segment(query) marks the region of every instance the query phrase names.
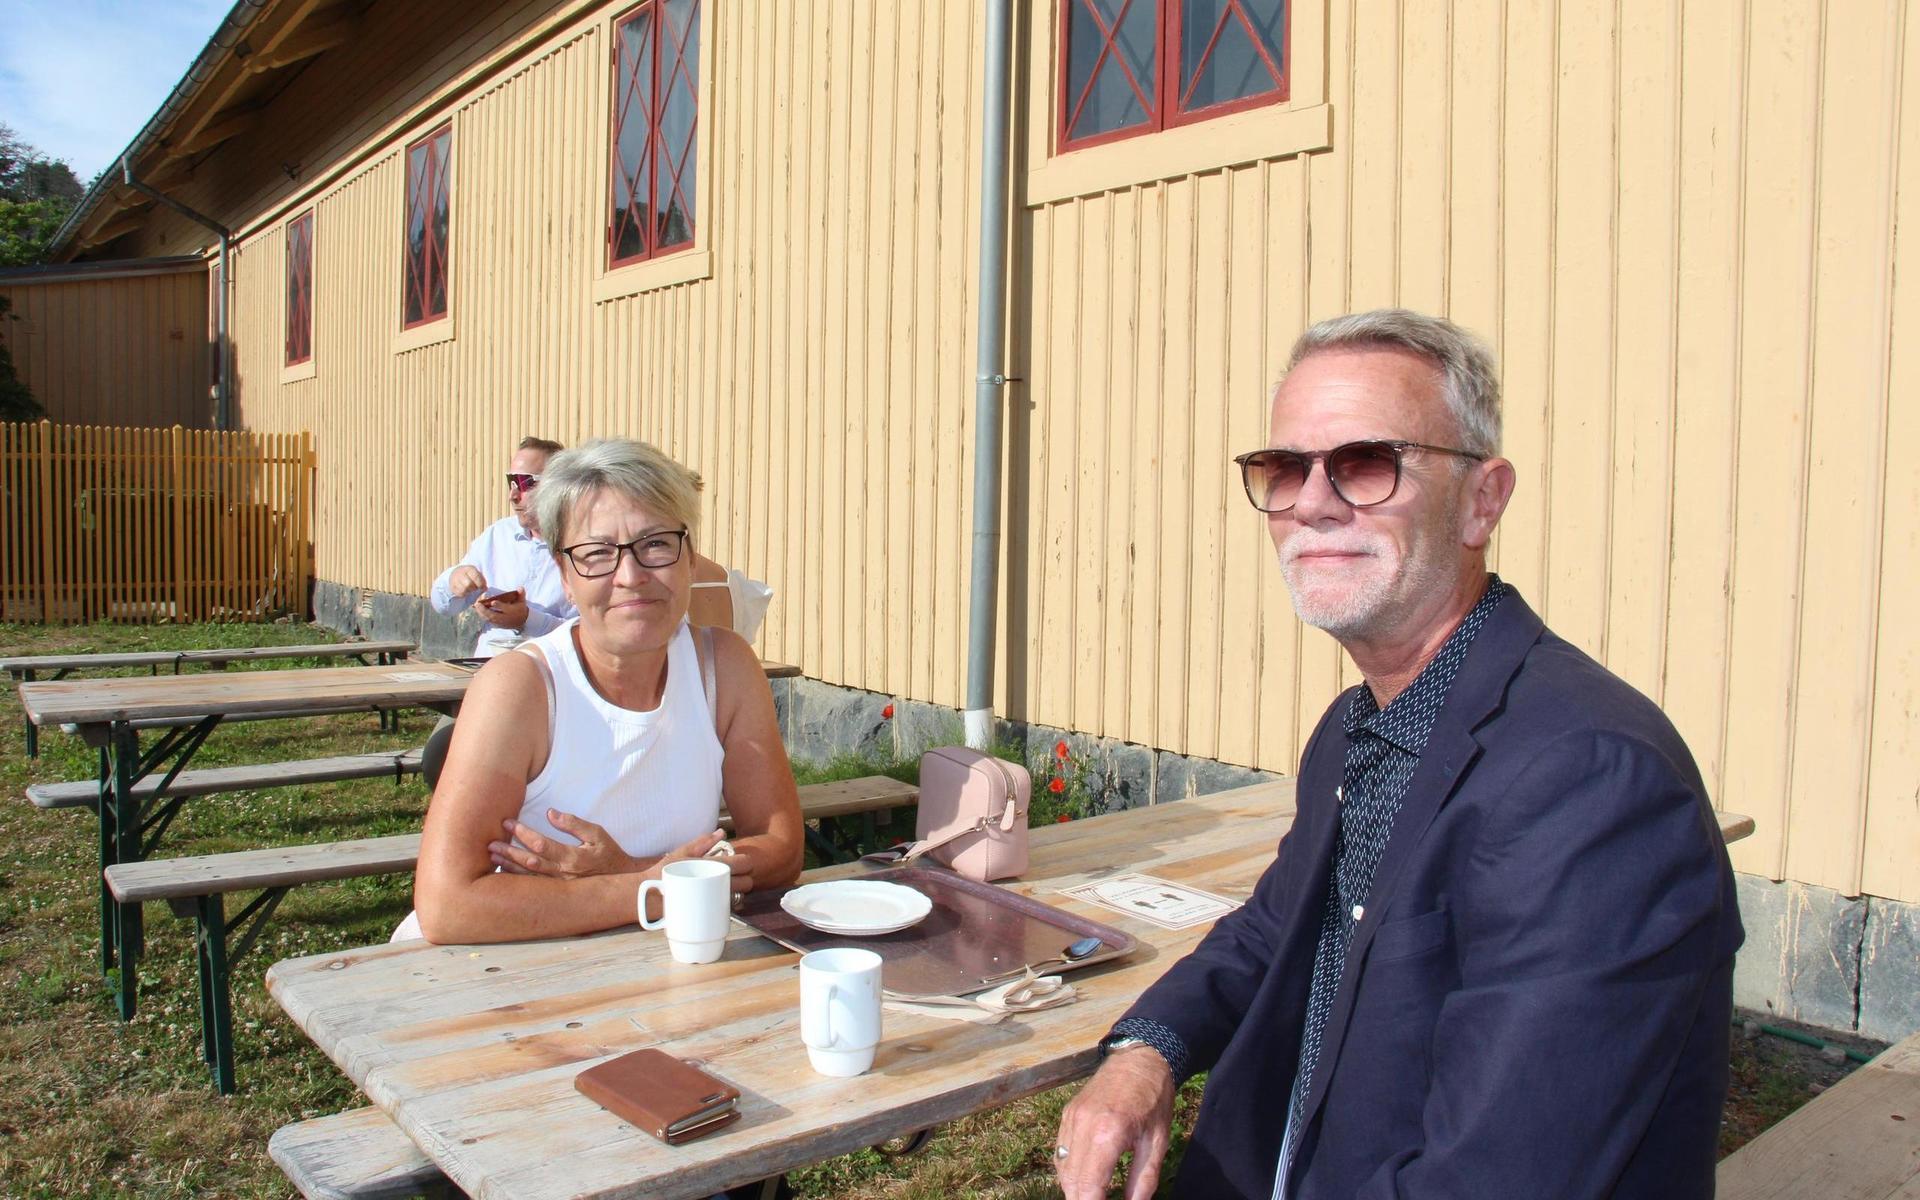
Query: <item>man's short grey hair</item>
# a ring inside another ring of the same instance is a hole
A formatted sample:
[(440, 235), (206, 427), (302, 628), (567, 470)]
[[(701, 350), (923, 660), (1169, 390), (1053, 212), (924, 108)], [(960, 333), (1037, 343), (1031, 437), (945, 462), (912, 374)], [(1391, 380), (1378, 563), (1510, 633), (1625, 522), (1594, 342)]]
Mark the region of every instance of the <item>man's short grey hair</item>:
[(552, 457), (545, 466), (533, 499), (541, 536), (555, 549), (572, 544), (570, 530), (581, 505), (603, 489), (626, 497), (671, 524), (695, 530), (698, 516), (697, 475), (649, 444), (628, 439), (604, 438), (589, 441)]
[(1499, 454), (1502, 430), (1500, 386), (1493, 354), (1479, 338), (1449, 320), (1396, 308), (1344, 315), (1321, 321), (1304, 332), (1293, 346), (1288, 371), (1312, 354), (1329, 351), (1384, 348), (1406, 350), (1432, 361), (1441, 374), (1441, 393), (1460, 429), (1461, 449), (1490, 457)]

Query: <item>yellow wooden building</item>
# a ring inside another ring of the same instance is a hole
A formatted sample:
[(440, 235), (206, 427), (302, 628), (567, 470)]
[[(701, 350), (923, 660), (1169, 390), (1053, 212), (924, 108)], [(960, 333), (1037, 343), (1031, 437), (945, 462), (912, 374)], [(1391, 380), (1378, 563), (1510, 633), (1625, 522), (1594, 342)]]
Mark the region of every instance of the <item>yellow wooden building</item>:
[[(1014, 719), (1183, 755), (1290, 773), (1304, 736), (1349, 673), (1332, 641), (1298, 625), (1228, 458), (1262, 441), (1266, 398), (1294, 335), (1317, 317), (1395, 303), (1446, 314), (1489, 337), (1505, 365), (1507, 448), (1522, 481), (1497, 543), (1498, 567), (1552, 623), (1664, 705), (1691, 743), (1717, 801), (1759, 822), (1733, 855), (1741, 872), (1823, 894), (1920, 903), (1920, 631), (1897, 607), (1920, 584), (1920, 246), (1920, 13), (1905, 0), (1656, 0), (1612, 6), (1576, 0), (1133, 0), (1057, 0), (1014, 2), (1005, 479), (996, 712)], [(231, 419), (252, 430), (313, 430), (318, 456), (316, 577), (348, 588), (417, 595), (504, 504), (496, 482), (515, 439), (626, 434), (657, 442), (707, 476), (704, 549), (778, 589), (761, 648), (819, 681), (958, 708), (965, 680), (987, 14), (996, 0), (247, 0), (62, 237), (69, 258), (204, 255), (220, 285), (218, 237), (154, 192), (230, 231)]]

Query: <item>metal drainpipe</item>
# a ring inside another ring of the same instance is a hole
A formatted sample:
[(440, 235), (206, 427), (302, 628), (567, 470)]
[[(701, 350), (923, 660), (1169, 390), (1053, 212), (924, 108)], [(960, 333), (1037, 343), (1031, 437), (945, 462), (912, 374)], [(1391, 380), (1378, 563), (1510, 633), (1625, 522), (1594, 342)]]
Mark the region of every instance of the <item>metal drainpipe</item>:
[(157, 202), (216, 233), (219, 239), (220, 286), (215, 297), (216, 372), (216, 428), (223, 431), (231, 428), (230, 364), (231, 358), (228, 319), (228, 293), (230, 286), (231, 231), (221, 224), (135, 178), (130, 159), (122, 158), (123, 177), (126, 185), (153, 198)]
[(964, 716), (965, 740), (970, 747), (985, 749), (991, 740), (1001, 510), (1000, 501), (1004, 387), (1010, 382), (1004, 371), (1005, 292), (1008, 245), (1008, 176), (1012, 0), (988, 0), (986, 8), (982, 167), (980, 193), (981, 223), (979, 262), (976, 381), (976, 429), (967, 685)]

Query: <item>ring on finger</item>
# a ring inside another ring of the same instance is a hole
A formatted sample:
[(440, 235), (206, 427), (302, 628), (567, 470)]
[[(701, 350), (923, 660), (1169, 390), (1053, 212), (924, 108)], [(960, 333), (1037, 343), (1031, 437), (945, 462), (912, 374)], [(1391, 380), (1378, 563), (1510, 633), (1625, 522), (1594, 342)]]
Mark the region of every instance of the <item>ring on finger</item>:
[(1057, 1161), (1064, 1161), (1069, 1155), (1069, 1150), (1067, 1146), (1063, 1145), (1059, 1145), (1055, 1147), (1054, 1156)]

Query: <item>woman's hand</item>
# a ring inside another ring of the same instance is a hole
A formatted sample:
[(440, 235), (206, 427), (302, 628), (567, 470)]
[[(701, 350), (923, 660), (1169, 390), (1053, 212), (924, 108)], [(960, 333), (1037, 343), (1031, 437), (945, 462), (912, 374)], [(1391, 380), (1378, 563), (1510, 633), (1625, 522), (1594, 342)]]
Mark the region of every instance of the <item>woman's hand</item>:
[(594, 875), (630, 873), (643, 869), (646, 863), (628, 856), (602, 827), (590, 821), (549, 808), (547, 818), (556, 829), (577, 839), (580, 844), (570, 846), (543, 835), (511, 818), (502, 822), (506, 840), (490, 842), (488, 848), (492, 863), (509, 872), (570, 879)]
[[(643, 860), (646, 876), (655, 878), (659, 877), (661, 868), (669, 862), (705, 858), (725, 837), (724, 831), (717, 829), (653, 860)], [(752, 859), (748, 856), (737, 852), (717, 859), (728, 864), (732, 872), (730, 889), (736, 893), (746, 893), (752, 889)]]

